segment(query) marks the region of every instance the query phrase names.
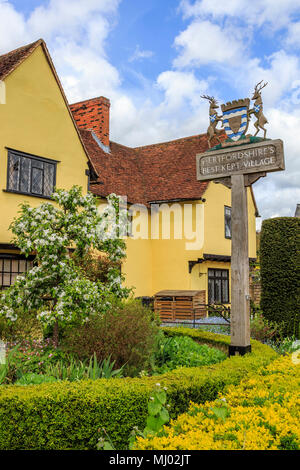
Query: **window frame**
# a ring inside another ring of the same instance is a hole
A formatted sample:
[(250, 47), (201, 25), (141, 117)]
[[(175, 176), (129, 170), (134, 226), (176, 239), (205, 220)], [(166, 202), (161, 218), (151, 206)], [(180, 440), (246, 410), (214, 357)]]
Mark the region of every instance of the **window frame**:
[[(25, 273), (28, 272), (28, 262), (32, 262), (34, 267), (34, 264), (35, 256), (33, 255), (26, 257), (24, 255), (20, 255), (7, 253), (0, 253), (0, 292), (8, 288), (12, 285), (13, 285), (12, 280), (12, 275), (16, 274), (17, 276), (16, 277)], [(5, 274), (9, 274), (10, 281), (10, 285), (3, 285), (4, 280), (4, 276)], [(5, 272), (4, 267), (4, 261), (6, 260), (10, 261), (10, 270)], [(18, 271), (13, 271), (12, 266), (12, 262), (14, 261), (18, 261)], [(20, 261), (25, 261), (25, 263), (26, 271), (20, 271)]]
[[(232, 210), (231, 206), (224, 205), (224, 235), (226, 239), (232, 239), (232, 227), (231, 222), (232, 218)], [(226, 233), (226, 210), (229, 209), (230, 209), (230, 235), (229, 237)]]
[[(21, 151), (16, 150), (8, 147), (5, 147), (7, 151), (7, 169), (6, 188), (4, 192), (19, 194), (46, 199), (51, 199), (51, 196), (44, 194), (36, 193), (32, 191), (32, 175), (33, 167), (42, 171), (42, 190), (44, 193), (44, 183), (45, 177), (44, 173), (45, 169), (38, 168), (31, 165), (30, 172), (31, 181), (30, 182), (30, 191), (22, 191), (14, 189), (9, 189), (10, 170), (10, 166), (9, 164), (11, 155), (24, 158), (31, 159), (32, 162), (37, 161), (51, 165), (53, 165), (54, 169), (53, 180), (53, 191), (55, 190), (56, 184), (57, 164), (61, 162), (58, 160), (50, 159), (38, 156)], [(20, 187), (21, 175), (21, 167), (19, 170), (19, 178), (18, 187)]]
[[(208, 268), (207, 276), (208, 300), (208, 304), (211, 304), (209, 297), (210, 293), (209, 288), (209, 282), (210, 280), (214, 281), (214, 286), (216, 280), (221, 280), (221, 301), (219, 302), (213, 302), (216, 304), (228, 304), (230, 303), (230, 299), (229, 278), (229, 269), (212, 268)], [(224, 295), (223, 290), (222, 281), (226, 280), (227, 282), (227, 287), (226, 292), (228, 301), (224, 301)], [(221, 275), (220, 276), (216, 276), (216, 271), (220, 271)], [(226, 272), (227, 276), (222, 276), (222, 272)], [(212, 270), (214, 275), (211, 275)]]

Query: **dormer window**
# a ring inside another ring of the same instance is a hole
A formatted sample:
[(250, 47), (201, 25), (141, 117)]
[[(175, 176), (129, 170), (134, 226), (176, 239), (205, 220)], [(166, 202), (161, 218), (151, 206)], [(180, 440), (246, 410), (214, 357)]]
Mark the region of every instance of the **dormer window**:
[(56, 160), (52, 160), (9, 149), (8, 150), (7, 191), (45, 198), (50, 198), (52, 193), (53, 193), (56, 181), (56, 166), (58, 162)]

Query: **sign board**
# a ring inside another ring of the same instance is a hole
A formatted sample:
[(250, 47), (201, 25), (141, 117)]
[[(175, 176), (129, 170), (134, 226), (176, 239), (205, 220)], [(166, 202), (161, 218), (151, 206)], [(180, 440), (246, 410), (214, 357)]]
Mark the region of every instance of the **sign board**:
[(253, 144), (247, 145), (243, 145), (227, 148), (222, 148), (218, 150), (214, 150), (196, 155), (197, 163), (197, 179), (201, 181), (229, 177), (235, 174), (248, 174), (260, 172), (267, 172), (280, 171), (285, 169), (284, 162), (283, 143), (281, 139), (275, 140), (268, 140)]
[[(214, 97), (206, 95), (201, 96), (209, 101), (209, 126), (207, 130), (208, 150), (204, 153), (196, 155), (197, 175), (197, 181), (213, 181), (224, 184), (231, 189), (231, 225), (232, 229), (231, 250), (231, 341), (228, 355), (245, 354), (251, 350), (250, 339), (250, 311), (249, 278), (248, 224), (247, 187), (268, 172), (285, 170), (284, 160), (283, 143), (280, 139), (274, 140), (267, 139), (265, 126), (268, 122), (263, 112), (263, 103), (260, 91), (268, 84), (261, 81), (256, 85), (251, 99), (255, 103), (250, 110), (250, 98), (231, 101), (221, 106), (223, 116), (218, 115), (218, 107), (217, 101)], [(256, 120), (254, 124), (256, 131), (255, 135), (246, 134), (250, 120), (254, 116)], [(261, 129), (264, 133), (263, 139), (258, 142), (256, 136)], [(211, 149), (211, 142), (214, 137), (219, 143), (216, 147)], [(222, 142), (219, 137), (225, 131), (228, 140)], [(217, 129), (217, 123), (222, 122), (223, 129)]]

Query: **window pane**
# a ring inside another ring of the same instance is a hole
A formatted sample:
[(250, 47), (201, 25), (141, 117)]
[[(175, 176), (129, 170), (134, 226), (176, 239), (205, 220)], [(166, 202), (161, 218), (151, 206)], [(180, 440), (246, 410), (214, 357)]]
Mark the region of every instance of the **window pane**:
[(18, 273), (18, 260), (12, 260), (12, 272), (17, 273)]
[(27, 271), (31, 270), (33, 267), (33, 261), (27, 261)]
[(42, 169), (33, 167), (32, 170), (32, 176), (31, 189), (32, 193), (38, 194), (42, 194), (43, 192), (43, 171)]
[(10, 273), (4, 273), (3, 276), (3, 286), (9, 286), (10, 284)]
[(44, 195), (49, 196), (53, 193), (54, 189), (54, 171), (55, 167), (53, 164), (49, 164), (45, 163), (44, 166)]
[(210, 304), (214, 302), (214, 281), (210, 279), (208, 281), (208, 303)]
[(13, 284), (14, 283), (16, 278), (18, 275), (17, 273), (12, 273), (11, 276), (11, 284)]
[(19, 260), (19, 271), (20, 273), (25, 272), (26, 268), (26, 261), (24, 260)]
[(215, 280), (215, 302), (221, 302), (221, 280)]
[(228, 293), (228, 280), (222, 280), (222, 301), (223, 303), (227, 303), (229, 302)]
[(29, 192), (30, 190), (30, 185), (31, 165), (31, 160), (28, 158), (22, 157), (21, 160), (21, 165), (20, 184), (20, 191), (25, 192)]
[(19, 185), (20, 165), (20, 157), (13, 154), (9, 154), (8, 167), (8, 189), (11, 190), (17, 190), (19, 189)]
[(4, 272), (10, 272), (11, 268), (11, 260), (9, 259), (4, 259), (4, 266), (3, 268)]

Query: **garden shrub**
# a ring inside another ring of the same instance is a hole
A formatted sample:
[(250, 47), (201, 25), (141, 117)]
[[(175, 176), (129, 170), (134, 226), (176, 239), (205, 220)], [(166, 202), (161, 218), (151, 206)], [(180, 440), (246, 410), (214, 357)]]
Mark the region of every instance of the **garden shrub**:
[(43, 328), (40, 321), (37, 318), (36, 312), (30, 312), (19, 309), (18, 311), (17, 318), (15, 322), (9, 322), (4, 318), (0, 318), (0, 337), (3, 341), (26, 340), (30, 339), (33, 340), (39, 340), (43, 338)]
[(262, 287), (261, 306), (263, 313), (267, 320), (274, 321), (278, 323), (284, 322), (284, 331), (285, 335), (299, 335), (300, 307), (300, 219), (292, 217), (283, 217), (270, 219), (263, 221), (261, 233), (260, 253), (261, 265), (261, 283)]
[(230, 385), (224, 393), (220, 394), (217, 400), (200, 405), (192, 404), (188, 412), (179, 416), (169, 427), (165, 426), (158, 436), (137, 437), (134, 448), (138, 450), (180, 450), (184, 449), (195, 450), (300, 450), (300, 431), (299, 427), (300, 413), (299, 383), (300, 377), (300, 367), (294, 363), (291, 356), (283, 356), (244, 380), (237, 386)]
[[(142, 430), (146, 424), (148, 399), (157, 381), (157, 377), (144, 377), (142, 378), (127, 378), (110, 380), (102, 379), (94, 381), (64, 382), (31, 386), (2, 386), (0, 397), (0, 449), (95, 449), (99, 436), (98, 429), (104, 428), (117, 449), (125, 449), (132, 429), (137, 426)], [(239, 383), (246, 375), (271, 362), (278, 356), (270, 347), (252, 340), (252, 352), (242, 357), (237, 356), (228, 358), (220, 363), (207, 366), (176, 369), (160, 376), (159, 381), (162, 387), (167, 387), (167, 392), (170, 416), (174, 418), (187, 410), (190, 402), (203, 403), (209, 400), (214, 400), (226, 385)], [(189, 336), (202, 343), (209, 343), (221, 349), (228, 349), (230, 337), (184, 328), (163, 328), (170, 335)]]
[(269, 341), (276, 339), (279, 340), (282, 335), (282, 331), (284, 327), (283, 322), (280, 324), (275, 322), (269, 321), (263, 316), (261, 312), (258, 312), (251, 320), (250, 324), (251, 338), (264, 342)]
[(104, 314), (94, 315), (83, 327), (73, 328), (65, 333), (65, 338), (62, 346), (67, 352), (75, 354), (82, 360), (89, 359), (95, 352), (99, 362), (109, 357), (115, 361), (115, 366), (119, 368), (125, 365), (126, 374), (133, 375), (146, 368), (155, 346), (156, 337), (158, 333), (158, 325), (154, 315), (150, 310), (142, 306), (141, 302), (132, 300), (120, 305), (117, 305)]
[(110, 269), (117, 269), (121, 272), (121, 261), (113, 261), (107, 256), (99, 254), (93, 254), (90, 249), (85, 255), (78, 256), (75, 252), (72, 258), (76, 265), (80, 267), (84, 274), (90, 281), (95, 282), (99, 280), (105, 284), (109, 284), (109, 273)]

